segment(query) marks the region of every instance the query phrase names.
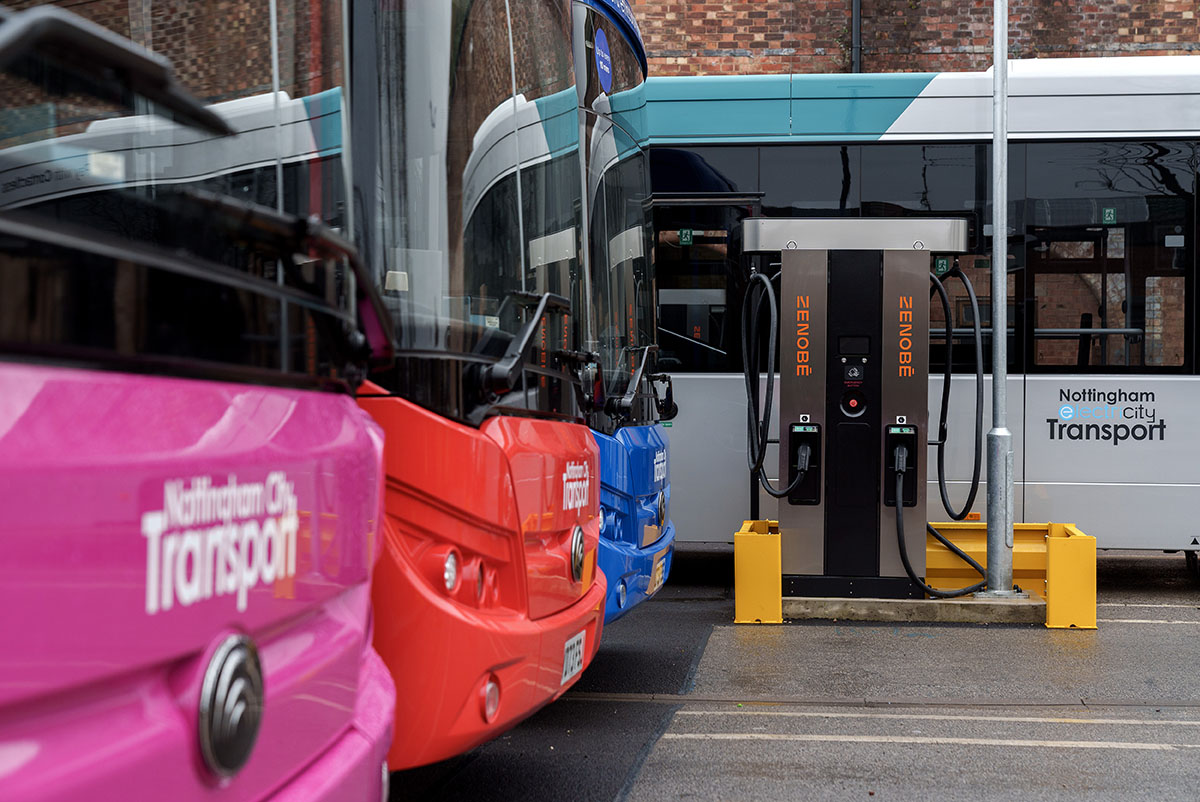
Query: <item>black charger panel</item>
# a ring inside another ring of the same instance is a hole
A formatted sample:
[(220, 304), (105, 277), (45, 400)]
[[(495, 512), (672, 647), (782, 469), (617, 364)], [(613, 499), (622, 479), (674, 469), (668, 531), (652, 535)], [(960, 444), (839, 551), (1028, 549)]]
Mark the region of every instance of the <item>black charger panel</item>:
[(796, 481), (798, 470), (797, 466), (800, 449), (803, 445), (808, 445), (810, 453), (807, 471), (803, 479), (787, 497), (788, 504), (813, 506), (821, 503), (821, 427), (817, 424), (806, 424), (794, 423), (789, 426), (788, 446), (790, 457), (789, 463), (788, 488)]
[(904, 491), (903, 506), (908, 507), (917, 506), (917, 484), (919, 480), (918, 464), (918, 428), (910, 425), (891, 425), (887, 427), (883, 460), (885, 467), (884, 496), (884, 505), (891, 507), (896, 507), (895, 473), (895, 455), (897, 447), (903, 445), (907, 451), (904, 481)]

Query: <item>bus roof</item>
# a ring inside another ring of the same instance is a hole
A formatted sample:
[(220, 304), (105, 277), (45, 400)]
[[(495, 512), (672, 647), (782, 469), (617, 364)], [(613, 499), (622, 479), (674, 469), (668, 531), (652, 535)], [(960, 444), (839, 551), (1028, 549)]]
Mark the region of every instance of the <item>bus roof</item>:
[(617, 26), (629, 44), (640, 64), (644, 75), (648, 74), (648, 64), (645, 46), (640, 30), (630, 4), (629, 0), (580, 0), (586, 5), (592, 7), (604, 15)]
[[(991, 139), (991, 69), (967, 73), (814, 74), (664, 77), (647, 81), (650, 144), (971, 140)], [(1196, 136), (1200, 129), (1200, 60), (1194, 56), (1157, 56), (1015, 60), (1009, 63), (1009, 135), (1016, 139), (1110, 138)]]

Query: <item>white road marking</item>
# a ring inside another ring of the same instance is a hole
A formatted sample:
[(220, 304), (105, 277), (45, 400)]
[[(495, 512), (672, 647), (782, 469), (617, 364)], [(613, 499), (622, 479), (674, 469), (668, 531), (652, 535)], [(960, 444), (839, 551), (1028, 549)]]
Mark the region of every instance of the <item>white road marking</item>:
[(679, 710), (676, 716), (770, 716), (798, 718), (840, 718), (943, 721), (1038, 723), (1057, 724), (1119, 725), (1158, 726), (1164, 725), (1200, 727), (1200, 720), (1140, 719), (1118, 719), (1058, 717), (1010, 716), (968, 716), (964, 715), (851, 712), (836, 711), (830, 712), (801, 711), (739, 710), (704, 711), (700, 710)]
[(665, 733), (660, 740), (727, 741), (743, 741), (877, 743), (916, 745), (946, 745), (1051, 748), (1070, 749), (1100, 749), (1158, 751), (1172, 751), (1200, 749), (1200, 744), (1178, 744), (1102, 741), (1065, 741), (1022, 739), (959, 738), (952, 737), (814, 734), (728, 733)]
[(1105, 623), (1112, 624), (1116, 623), (1137, 624), (1183, 625), (1200, 625), (1200, 620), (1171, 620), (1149, 619), (1118, 619), (1098, 618), (1096, 623)]
[(1153, 604), (1149, 603), (1097, 603), (1096, 607), (1119, 607), (1156, 608), (1200, 609), (1200, 605), (1194, 604), (1160, 603)]
[[(1037, 481), (1025, 480), (1027, 484), (1034, 484), (1042, 486), (1119, 487), (1199, 487), (1196, 483), (1166, 483), (1144, 482), (1071, 482)], [(957, 480), (963, 483), (969, 483), (970, 480)], [(933, 483), (932, 479), (929, 483)]]

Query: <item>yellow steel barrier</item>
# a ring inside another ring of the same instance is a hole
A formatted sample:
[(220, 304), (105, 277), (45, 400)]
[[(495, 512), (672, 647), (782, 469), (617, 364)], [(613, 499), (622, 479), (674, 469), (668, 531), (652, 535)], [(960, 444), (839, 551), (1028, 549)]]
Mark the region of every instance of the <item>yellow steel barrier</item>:
[(734, 534), (735, 584), (735, 623), (782, 623), (782, 583), (779, 530), (777, 521), (745, 521), (741, 529)]
[(1096, 542), (1094, 537), (1085, 535), (1072, 524), (1049, 524), (1047, 535), (1047, 627), (1097, 629), (1096, 596)]
[[(1014, 525), (1013, 582), (1027, 592), (1046, 600), (1046, 627), (1096, 629), (1096, 538), (1084, 534), (1073, 524), (1018, 523)], [(777, 521), (745, 521), (735, 536), (735, 623), (782, 623), (780, 539)], [(927, 533), (926, 582), (936, 589), (952, 589), (977, 583), (980, 578), (976, 571)], [(985, 522), (934, 523), (939, 532), (986, 568), (987, 535)]]
[[(1014, 528), (1013, 569), (1014, 583), (1024, 590), (1045, 599), (1047, 606), (1047, 627), (1096, 629), (1096, 563), (1095, 538), (1083, 534), (1072, 524), (1056, 524), (1016, 523)], [(951, 589), (971, 585), (981, 579), (976, 571), (927, 533), (927, 584), (938, 589)], [(986, 568), (986, 522), (933, 523), (935, 528), (961, 549)]]
[[(1014, 583), (1024, 590), (1044, 599), (1046, 598), (1046, 543), (1047, 525), (1015, 523), (1014, 529), (1013, 570)], [(980, 581), (981, 577), (973, 568), (927, 533), (926, 538), (926, 581), (931, 587), (941, 590), (965, 587)], [(986, 522), (951, 522), (931, 525), (986, 569), (987, 535)]]

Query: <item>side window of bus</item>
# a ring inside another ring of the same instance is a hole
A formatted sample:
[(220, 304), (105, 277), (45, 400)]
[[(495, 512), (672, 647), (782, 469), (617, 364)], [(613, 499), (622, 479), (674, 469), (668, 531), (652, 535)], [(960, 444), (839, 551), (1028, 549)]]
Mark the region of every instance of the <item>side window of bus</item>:
[[(894, 144), (871, 145), (862, 147), (862, 212), (865, 217), (939, 217), (965, 218), (968, 222), (968, 253), (956, 256), (943, 255), (943, 267), (956, 263), (975, 289), (984, 333), (984, 371), (991, 370), (990, 325), (991, 291), (991, 147), (986, 144), (927, 143), (918, 145)], [(948, 321), (956, 333), (952, 354), (955, 371), (974, 372), (974, 338), (968, 333), (974, 324), (973, 310), (965, 284), (951, 277), (943, 283), (949, 299), (949, 319), (936, 294), (930, 302), (930, 371), (943, 371), (947, 356), (944, 335)], [(1010, 236), (1007, 299), (1009, 314), (1009, 370), (1019, 369), (1022, 355), (1018, 337), (1018, 281), (1022, 259), (1020, 239)], [(1024, 177), (1019, 167), (1021, 145), (1010, 151), (1010, 162), (1018, 166), (1009, 172), (1009, 219), (1018, 219)], [(1010, 233), (1020, 230), (1010, 224)]]
[(784, 146), (765, 146), (760, 149), (762, 204), (767, 216), (798, 217), (829, 216), (858, 216), (862, 189), (862, 148), (854, 145), (830, 146), (824, 145)]
[(1026, 233), (1030, 285), (1027, 290), (1032, 314), (1032, 368), (1042, 371), (1165, 372), (1186, 370), (1191, 364), (1192, 298), (1194, 275), (1194, 213), (1195, 185), (1191, 144), (1172, 142), (1035, 143), (1028, 146), (1028, 210)]

